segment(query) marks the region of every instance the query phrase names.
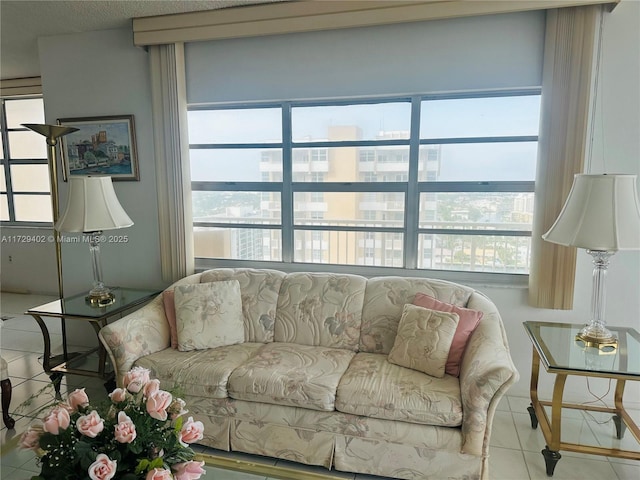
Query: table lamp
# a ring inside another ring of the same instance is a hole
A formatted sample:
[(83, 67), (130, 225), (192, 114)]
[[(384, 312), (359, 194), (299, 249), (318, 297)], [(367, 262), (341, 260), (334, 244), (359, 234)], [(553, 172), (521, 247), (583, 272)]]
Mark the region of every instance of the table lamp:
[(576, 174), (568, 197), (559, 216), (549, 231), (541, 236), (544, 240), (561, 245), (585, 248), (593, 258), (594, 267), (592, 285), (591, 318), (589, 323), (577, 334), (576, 339), (582, 341), (587, 346), (602, 349), (616, 349), (618, 339), (607, 329), (604, 316), (605, 306), (605, 279), (610, 257), (618, 250), (640, 250), (640, 210), (636, 182), (637, 175), (613, 174)]
[(93, 287), (89, 292), (86, 300), (93, 306), (102, 307), (114, 303), (114, 295), (107, 286), (103, 284), (100, 257), (100, 242), (103, 231), (118, 229), (131, 226), (133, 222), (126, 213), (118, 200), (114, 190), (111, 178), (107, 176), (91, 177), (72, 176), (70, 180), (70, 190), (65, 210), (55, 225), (55, 229), (61, 232), (81, 232), (89, 235), (89, 241), (93, 273)]

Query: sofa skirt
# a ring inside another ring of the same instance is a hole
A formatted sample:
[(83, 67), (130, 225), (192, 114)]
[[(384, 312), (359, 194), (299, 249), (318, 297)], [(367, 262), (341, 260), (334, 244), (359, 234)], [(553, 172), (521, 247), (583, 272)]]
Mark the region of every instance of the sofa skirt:
[(460, 453), (462, 440), (460, 427), (438, 427), (364, 417), (336, 412), (323, 412), (294, 407), (233, 400), (196, 397), (186, 397), (191, 416), (203, 422), (206, 431), (202, 443), (210, 447), (226, 451), (236, 451), (278, 458), (343, 471), (386, 476), (402, 479), (457, 479), (472, 480), (481, 478), (483, 464), (482, 457)]

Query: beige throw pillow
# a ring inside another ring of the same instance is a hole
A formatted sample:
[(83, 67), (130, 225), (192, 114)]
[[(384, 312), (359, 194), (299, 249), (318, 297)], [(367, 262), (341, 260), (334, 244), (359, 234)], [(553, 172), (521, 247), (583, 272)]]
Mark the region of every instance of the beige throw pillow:
[(221, 346), (242, 343), (245, 339), (240, 286), (237, 280), (176, 286), (174, 292), (176, 315), (176, 325), (178, 345), (178, 350), (185, 351), (214, 348)]
[(388, 362), (422, 372), (440, 378), (444, 376), (447, 359), (459, 320), (459, 316), (454, 313), (436, 311), (409, 304), (405, 304), (399, 325), (395, 342), (388, 356)]

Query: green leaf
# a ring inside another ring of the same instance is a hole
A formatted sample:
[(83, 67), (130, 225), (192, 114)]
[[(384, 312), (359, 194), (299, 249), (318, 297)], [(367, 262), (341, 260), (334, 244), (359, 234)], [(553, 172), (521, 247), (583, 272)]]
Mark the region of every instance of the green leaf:
[(149, 466), (149, 470), (151, 470), (155, 468), (162, 468), (164, 463), (164, 461), (162, 457), (157, 457), (151, 462)]
[(137, 474), (139, 474), (148, 469), (150, 462), (146, 459), (142, 459), (138, 464), (136, 467), (135, 472)]
[(175, 422), (175, 426), (174, 430), (177, 434), (178, 433), (181, 431), (183, 424), (183, 417), (178, 417)]

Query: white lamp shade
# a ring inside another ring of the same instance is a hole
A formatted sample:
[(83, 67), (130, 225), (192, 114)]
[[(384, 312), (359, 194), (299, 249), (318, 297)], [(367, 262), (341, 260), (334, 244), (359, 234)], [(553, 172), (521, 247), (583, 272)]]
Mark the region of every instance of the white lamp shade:
[(112, 184), (111, 177), (76, 177), (70, 177), (70, 191), (65, 211), (55, 225), (56, 230), (67, 232), (93, 232), (117, 229), (132, 226), (133, 222), (124, 210), (117, 198)]
[(611, 251), (640, 249), (640, 208), (636, 184), (636, 175), (603, 174), (599, 175), (577, 174), (574, 178), (572, 187), (561, 213), (549, 231), (542, 236), (546, 241), (563, 245), (594, 250)]

